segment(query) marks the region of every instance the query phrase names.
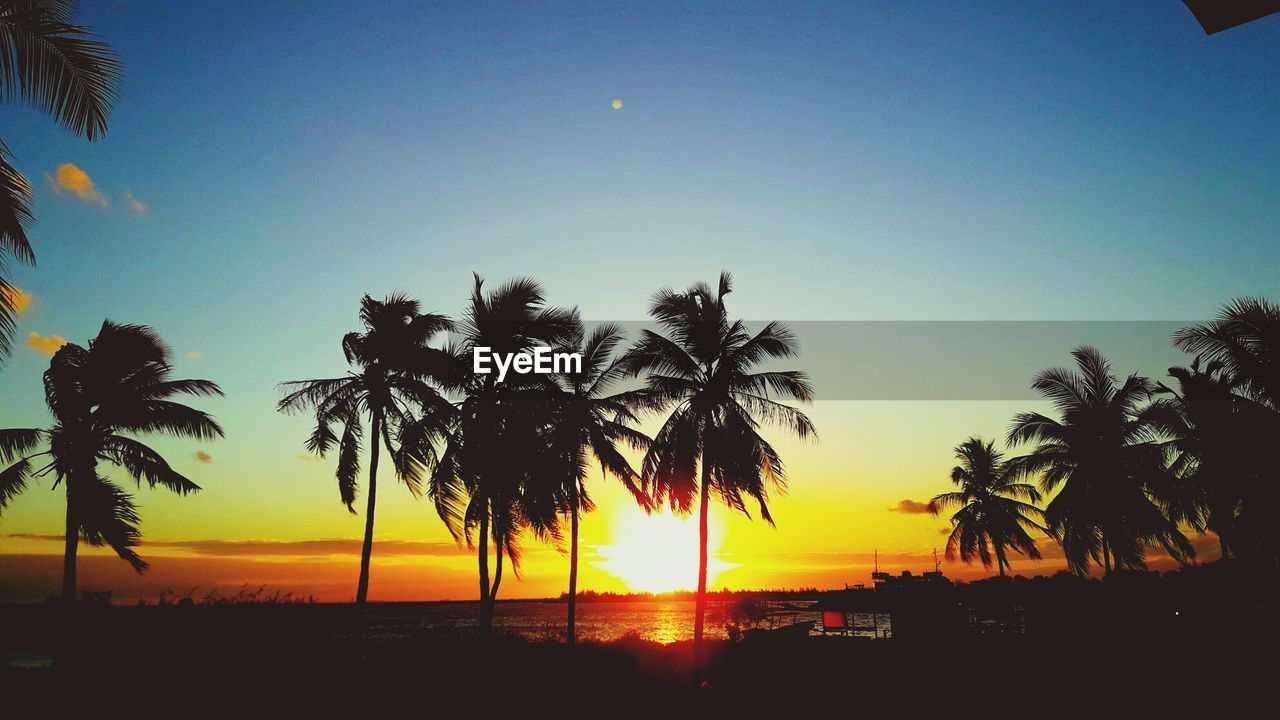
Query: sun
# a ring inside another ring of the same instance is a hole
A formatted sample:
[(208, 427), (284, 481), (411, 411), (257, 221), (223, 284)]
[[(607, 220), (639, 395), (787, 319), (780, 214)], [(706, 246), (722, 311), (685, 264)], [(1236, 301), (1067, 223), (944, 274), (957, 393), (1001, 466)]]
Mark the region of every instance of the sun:
[(614, 99), (611, 104), (612, 108), (615, 110), (621, 110), (623, 106), (623, 103), (621, 99)]
[[(647, 515), (638, 510), (629, 508), (617, 517), (611, 528), (612, 543), (595, 548), (599, 557), (593, 564), (620, 579), (631, 592), (655, 592), (696, 589), (698, 566), (698, 527), (696, 518), (681, 518), (667, 513)], [(710, 528), (708, 543), (708, 586), (712, 587), (719, 573), (736, 566), (716, 558), (722, 535), (713, 523)]]

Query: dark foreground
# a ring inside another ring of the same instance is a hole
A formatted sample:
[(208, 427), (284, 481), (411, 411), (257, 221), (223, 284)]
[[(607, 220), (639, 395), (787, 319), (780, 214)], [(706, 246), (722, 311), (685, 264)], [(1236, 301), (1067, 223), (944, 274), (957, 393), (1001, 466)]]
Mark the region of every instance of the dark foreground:
[(491, 716), (495, 713), (630, 715), (644, 708), (680, 715), (696, 711), (796, 709), (800, 706), (823, 706), (844, 716), (883, 711), (913, 717), (940, 709), (983, 717), (1075, 712), (1176, 711), (1178, 716), (1248, 707), (1271, 714), (1276, 681), (1277, 626), (1267, 583), (1243, 597), (1238, 587), (1218, 593), (1197, 589), (1195, 599), (1161, 586), (1159, 600), (1100, 602), (1088, 593), (1062, 597), (1060, 623), (1029, 623), (1023, 634), (979, 633), (972, 628), (884, 640), (759, 635), (737, 643), (723, 641), (707, 644), (704, 673), (695, 673), (691, 644), (664, 645), (629, 639), (569, 647), (510, 638), (431, 632), (396, 638), (360, 637), (350, 605), (245, 605), (174, 607), (0, 606), (0, 652), (9, 657), (38, 657), (42, 647), (56, 659), (52, 666), (0, 668), (0, 701), (5, 709), (37, 708), (60, 716), (74, 710), (180, 716), (215, 714), (313, 713), (328, 717), (338, 713)]

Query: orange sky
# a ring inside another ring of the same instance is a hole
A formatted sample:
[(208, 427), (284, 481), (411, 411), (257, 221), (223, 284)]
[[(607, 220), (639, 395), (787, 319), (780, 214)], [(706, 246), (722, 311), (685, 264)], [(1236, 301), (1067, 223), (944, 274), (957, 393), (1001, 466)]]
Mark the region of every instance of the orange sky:
[[(923, 502), (948, 488), (952, 446), (972, 431), (996, 435), (1005, 402), (820, 402), (810, 409), (822, 435), (818, 444), (777, 439), (791, 474), (791, 491), (772, 502), (777, 528), (716, 508), (712, 514), (712, 586), (733, 588), (836, 587), (868, 582), (876, 550), (887, 570), (931, 570), (935, 548), (942, 554), (948, 522), (921, 511)], [(206, 490), (185, 499), (158, 491), (138, 491), (146, 541), (139, 551), (153, 566), (141, 577), (102, 550), (81, 548), (80, 583), (83, 590), (112, 590), (119, 601), (157, 598), (165, 590), (232, 593), (247, 585), (313, 596), (322, 601), (353, 599), (363, 516), (349, 514), (338, 500), (330, 463), (300, 459), (297, 447), (254, 449), (253, 438), (239, 434), (207, 448), (173, 442), (165, 451)], [(696, 578), (696, 524), (664, 514), (647, 518), (615, 482), (596, 482), (592, 488), (599, 509), (583, 519), (580, 588), (602, 591), (656, 591), (693, 586)], [(477, 592), (475, 555), (455, 545), (426, 502), (417, 502), (388, 475), (382, 479), (370, 597), (376, 600), (471, 599)], [(40, 600), (57, 591), (60, 575), (62, 496), (42, 481), (12, 503), (0, 528), (0, 600)], [(554, 547), (528, 540), (522, 577), (504, 580), (501, 597), (554, 597), (566, 589), (568, 558)], [(1044, 562), (1013, 561), (1015, 573), (1052, 573), (1064, 567), (1057, 547), (1043, 540)], [(944, 571), (952, 578), (967, 579), (990, 574), (979, 566), (944, 562)], [(260, 452), (258, 473), (246, 472), (235, 457)], [(1216, 542), (1199, 537), (1202, 560), (1216, 557)], [(1168, 567), (1168, 559), (1153, 559), (1153, 567)]]

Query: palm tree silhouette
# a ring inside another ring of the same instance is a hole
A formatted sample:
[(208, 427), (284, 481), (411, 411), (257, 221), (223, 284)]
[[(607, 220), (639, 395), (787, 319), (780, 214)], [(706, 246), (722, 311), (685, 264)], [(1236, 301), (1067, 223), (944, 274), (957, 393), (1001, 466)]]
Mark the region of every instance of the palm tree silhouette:
[[(64, 0), (1, 0), (0, 5), (0, 99), (18, 99), (51, 115), (61, 125), (92, 142), (106, 132), (106, 121), (121, 74), (121, 66), (110, 46), (96, 39), (88, 28), (74, 24), (75, 3)], [(10, 256), (22, 263), (34, 264), (35, 257), (25, 231), (32, 219), (29, 205), (33, 190), (24, 176), (11, 164), (12, 157), (6, 144), (0, 140), (0, 361), (8, 355), (14, 323), (16, 291), (4, 280), (6, 258)]]
[[(473, 361), (474, 348), (489, 348), (495, 355), (525, 353), (538, 346), (563, 347), (579, 323), (576, 311), (546, 306), (543, 288), (531, 278), (516, 278), (486, 294), (482, 278), (475, 274), (473, 292), (458, 328), (462, 340), (447, 350), (452, 359), (448, 388), (462, 396), (447, 432), (446, 444), (432, 473), (428, 490), (438, 513), (455, 538), (463, 538), (478, 554), (481, 631), (487, 633), (492, 623), (493, 608), (502, 579), (504, 556), (510, 560), (513, 572), (519, 573), (520, 549), (516, 541), (526, 530), (543, 539), (559, 539), (560, 465), (550, 456), (546, 433), (556, 385), (551, 375), (510, 374), (500, 383), (495, 373), (476, 372)], [(495, 543), (495, 572), (490, 579), (488, 543)]]
[[(1212, 420), (1214, 407), (1196, 399), (1196, 388), (1185, 387), (1181, 403), (1195, 435), (1187, 438), (1180, 430), (1174, 433), (1193, 445), (1184, 457), (1196, 460), (1198, 474), (1210, 473), (1203, 483), (1192, 483), (1207, 491), (1214, 487), (1225, 491), (1218, 499), (1217, 521), (1230, 520), (1229, 527), (1216, 522), (1219, 536), (1227, 541), (1224, 551), (1274, 567), (1280, 566), (1280, 540), (1273, 531), (1271, 513), (1280, 502), (1280, 488), (1273, 480), (1278, 469), (1274, 454), (1268, 450), (1280, 434), (1280, 305), (1259, 298), (1241, 298), (1226, 305), (1214, 321), (1178, 330), (1173, 339), (1174, 345), (1222, 370), (1221, 382), (1230, 382), (1232, 416)], [(1234, 499), (1236, 506), (1228, 513), (1223, 505)]]
[(380, 448), (385, 447), (392, 458), (397, 476), (416, 497), (421, 491), (422, 477), (436, 461), (432, 443), (422, 440), (441, 430), (451, 407), (434, 386), (446, 376), (448, 359), (444, 351), (428, 344), (436, 334), (452, 329), (452, 322), (444, 316), (422, 312), (419, 302), (397, 293), (379, 301), (367, 295), (361, 300), (360, 319), (366, 331), (348, 333), (341, 342), (346, 361), (358, 369), (340, 377), (286, 382), (279, 385), (285, 396), (277, 406), (284, 414), (313, 410), (317, 426), (306, 442), (306, 450), (322, 457), (333, 447), (338, 447), (337, 479), (341, 500), (354, 515), (365, 418), (369, 423), (369, 466), (365, 524), (356, 602), (362, 609), (367, 600), (373, 538)]
[(1003, 454), (995, 449), (994, 443), (971, 437), (954, 449), (960, 463), (951, 470), (951, 480), (962, 489), (936, 495), (931, 502), (935, 516), (944, 508), (955, 507), (959, 509), (950, 517), (953, 528), (946, 545), (946, 559), (954, 561), (957, 557), (969, 564), (976, 556), (986, 569), (991, 567), (993, 553), (1001, 577), (1006, 575), (1008, 549), (1037, 560), (1042, 557), (1028, 530), (1046, 530), (1038, 523), (1043, 513), (1034, 503), (1041, 501), (1041, 493), (1032, 485), (1018, 481), (1017, 473), (1005, 464)]
[(556, 393), (552, 421), (548, 428), (549, 444), (553, 456), (565, 464), (561, 473), (563, 502), (570, 517), (570, 567), (567, 616), (567, 643), (573, 645), (576, 639), (576, 594), (578, 567), (578, 540), (580, 515), (594, 508), (585, 484), (593, 460), (598, 463), (603, 474), (616, 477), (647, 512), (651, 509), (650, 498), (639, 485), (641, 478), (618, 448), (620, 443), (637, 450), (647, 450), (651, 439), (630, 426), (637, 421), (633, 411), (641, 402), (641, 396), (634, 392), (610, 392), (627, 373), (621, 361), (614, 358), (615, 349), (625, 340), (622, 328), (606, 322), (586, 337), (580, 324), (573, 331), (573, 337), (566, 347), (582, 357), (582, 372), (559, 375), (560, 392)]
[[(0, 431), (0, 460), (17, 460), (0, 474), (0, 511), (25, 488), (28, 478), (52, 475), (65, 489), (67, 501), (65, 550), (62, 598), (70, 602), (76, 596), (76, 557), (80, 539), (94, 546), (109, 546), (140, 573), (148, 566), (133, 550), (140, 538), (139, 519), (132, 496), (97, 470), (101, 461), (121, 467), (139, 484), (160, 485), (183, 496), (199, 490), (199, 486), (172, 468), (159, 453), (130, 435), (156, 433), (206, 440), (223, 436), (223, 431), (208, 414), (169, 399), (176, 395), (222, 396), (219, 386), (207, 380), (172, 380), (171, 350), (150, 327), (105, 322), (87, 348), (70, 343), (58, 350), (44, 376), (46, 402), (55, 422), (49, 429), (11, 429)], [(38, 458), (49, 457), (49, 462), (35, 470)], [(41, 452), (31, 452), (43, 444), (48, 448)]]
[(1038, 413), (1018, 413), (1007, 436), (1010, 444), (1036, 443), (1030, 454), (1008, 461), (1021, 478), (1039, 474), (1041, 489), (1046, 495), (1057, 490), (1043, 512), (1050, 533), (1061, 543), (1070, 570), (1086, 574), (1091, 563), (1100, 564), (1107, 574), (1116, 569), (1145, 568), (1145, 545), (1158, 542), (1179, 562), (1195, 555), (1190, 543), (1161, 508), (1155, 493), (1168, 485), (1163, 451), (1153, 419), (1145, 415), (1140, 403), (1149, 397), (1153, 387), (1146, 378), (1133, 374), (1118, 385), (1108, 361), (1094, 348), (1083, 346), (1073, 351), (1079, 372), (1061, 368), (1048, 369), (1037, 375), (1030, 386), (1050, 400), (1061, 416), (1061, 421)]
[(773, 525), (767, 504), (770, 489), (785, 490), (786, 477), (782, 458), (758, 432), (763, 423), (779, 424), (803, 439), (815, 435), (815, 427), (805, 414), (773, 397), (809, 402), (814, 393), (806, 375), (799, 371), (752, 371), (766, 360), (796, 357), (799, 345), (788, 327), (772, 321), (752, 336), (741, 321), (730, 321), (723, 300), (732, 290), (732, 277), (724, 271), (715, 290), (700, 282), (681, 294), (665, 288), (654, 295), (650, 310), (662, 333), (645, 329), (624, 362), (631, 375), (646, 375), (646, 401), (650, 409), (671, 409), (645, 456), (642, 473), (643, 485), (658, 505), (666, 501), (677, 513), (690, 514), (697, 500), (699, 512), (699, 565), (695, 615), (695, 646), (700, 645), (705, 627), (709, 498), (713, 489), (725, 504), (750, 516), (744, 500), (755, 499), (762, 518)]
[(1202, 532), (1209, 529), (1218, 536), (1222, 557), (1260, 558), (1274, 552), (1271, 512), (1280, 498), (1270, 478), (1274, 473), (1274, 461), (1267, 450), (1275, 437), (1280, 436), (1280, 416), (1247, 394), (1242, 381), (1225, 372), (1224, 365), (1217, 359), (1204, 364), (1196, 357), (1189, 368), (1173, 367), (1168, 372), (1178, 383), (1177, 391), (1161, 384), (1158, 391), (1163, 397), (1155, 402), (1149, 414), (1169, 438), (1165, 446), (1170, 456), (1170, 485), (1166, 509), (1172, 518)]
[(1159, 383), (1157, 393), (1164, 396), (1153, 402), (1148, 414), (1169, 439), (1165, 444), (1170, 456), (1170, 483), (1167, 510), (1174, 520), (1187, 524), (1197, 531), (1212, 530), (1218, 535), (1222, 557), (1229, 557), (1239, 509), (1241, 484), (1254, 472), (1249, 462), (1253, 455), (1243, 443), (1249, 439), (1249, 424), (1241, 422), (1241, 399), (1236, 394), (1238, 383), (1223, 372), (1222, 362), (1214, 361), (1204, 364), (1197, 356), (1189, 368), (1173, 367), (1167, 371), (1178, 383), (1177, 391)]
[(1211, 322), (1182, 329), (1175, 334), (1173, 340), (1174, 346), (1211, 362), (1217, 361), (1227, 373), (1239, 383), (1248, 395), (1274, 410), (1280, 409), (1280, 305), (1259, 298), (1241, 298), (1230, 303), (1222, 309), (1217, 319)]

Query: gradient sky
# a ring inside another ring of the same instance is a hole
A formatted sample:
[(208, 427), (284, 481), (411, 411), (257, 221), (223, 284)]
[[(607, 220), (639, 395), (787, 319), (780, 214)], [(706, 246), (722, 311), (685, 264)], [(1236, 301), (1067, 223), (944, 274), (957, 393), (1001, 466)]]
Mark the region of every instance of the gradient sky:
[[(47, 423), (38, 379), (49, 357), (25, 345), (29, 333), (84, 342), (105, 318), (154, 325), (178, 352), (180, 375), (216, 379), (229, 396), (202, 402), (229, 430), (219, 443), (155, 442), (206, 491), (189, 499), (139, 492), (152, 572), (137, 580), (120, 561), (84, 560), (83, 586), (153, 597), (163, 587), (264, 584), (341, 600), (353, 596), (356, 566), (349, 547), (296, 543), (358, 539), (364, 522), (339, 504), (330, 464), (300, 459), (307, 422), (275, 414), (275, 382), (341, 372), (340, 335), (355, 327), (359, 296), (406, 290), (436, 312), (457, 313), (475, 270), (494, 282), (526, 273), (544, 282), (554, 303), (576, 305), (592, 320), (641, 320), (652, 291), (735, 272), (734, 314), (780, 320), (1199, 320), (1236, 295), (1280, 296), (1280, 134), (1280, 16), (1208, 37), (1180, 3), (846, 3), (714, 8), (684, 2), (597, 6), (497, 4), (344, 4), (99, 2), (84, 6), (81, 17), (114, 45), (125, 63), (125, 82), (105, 140), (88, 145), (28, 108), (2, 106), (3, 137), (36, 190), (33, 239), (40, 265), (11, 275), (34, 300), (19, 319), (16, 353), (0, 372), (0, 427)], [(778, 530), (718, 514), (720, 583), (738, 587), (863, 583), (876, 548), (891, 566), (929, 569), (945, 520), (888, 509), (945, 490), (952, 447), (974, 432), (996, 437), (1029, 401), (837, 400), (829, 395), (811, 410), (823, 440), (817, 445), (781, 440), (794, 488), (775, 504)], [(470, 597), (474, 560), (453, 548), (440, 522), (388, 479), (381, 497), (372, 598)], [(0, 521), (0, 597), (40, 598), (57, 588), (58, 544), (31, 537), (60, 533), (61, 498), (44, 483), (13, 503)], [(659, 531), (636, 516), (617, 488), (597, 484), (602, 509), (584, 523), (584, 587), (626, 589), (609, 562)], [(553, 550), (531, 548), (524, 582), (503, 585), (506, 596), (558, 594), (566, 561)], [(1177, 356), (1153, 344), (1150, 365), (1117, 367), (1158, 376)], [(1046, 362), (1039, 356), (1011, 360), (1020, 387)], [(1040, 351), (1064, 363), (1080, 338)], [(970, 353), (951, 362), (961, 376), (978, 357)]]

